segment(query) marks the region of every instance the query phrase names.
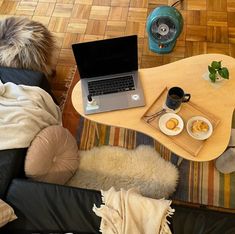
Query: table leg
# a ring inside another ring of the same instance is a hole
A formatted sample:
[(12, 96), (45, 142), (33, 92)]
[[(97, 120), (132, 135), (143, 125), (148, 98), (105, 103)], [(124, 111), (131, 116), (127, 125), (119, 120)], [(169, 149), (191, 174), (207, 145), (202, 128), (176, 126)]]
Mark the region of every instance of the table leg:
[(94, 123), (95, 127), (94, 125), (95, 129), (95, 133), (98, 140), (100, 138), (99, 131), (97, 124), (98, 123)]
[(183, 158), (179, 156), (177, 163), (177, 166), (180, 166), (181, 162), (182, 164)]

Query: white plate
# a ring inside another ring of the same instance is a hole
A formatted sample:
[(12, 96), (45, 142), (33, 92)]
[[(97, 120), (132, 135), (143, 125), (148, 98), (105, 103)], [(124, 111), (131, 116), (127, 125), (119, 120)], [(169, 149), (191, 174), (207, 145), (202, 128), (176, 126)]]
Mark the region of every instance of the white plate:
[[(204, 140), (210, 137), (213, 131), (213, 127), (211, 123), (207, 118), (200, 116), (195, 116), (191, 118), (187, 121), (187, 125), (186, 128), (189, 135), (195, 139), (200, 140)], [(197, 120), (201, 120), (208, 124), (209, 128), (207, 132), (199, 132), (193, 133), (191, 129), (192, 129), (192, 125), (194, 121), (196, 121)]]
[[(184, 123), (181, 117), (178, 115), (174, 113), (167, 113), (163, 115), (159, 118), (159, 127), (162, 132), (167, 135), (172, 136), (178, 135), (183, 129), (184, 125)], [(179, 123), (178, 124), (176, 127), (176, 129), (171, 130), (166, 127), (166, 123), (169, 119), (173, 118), (177, 119)]]

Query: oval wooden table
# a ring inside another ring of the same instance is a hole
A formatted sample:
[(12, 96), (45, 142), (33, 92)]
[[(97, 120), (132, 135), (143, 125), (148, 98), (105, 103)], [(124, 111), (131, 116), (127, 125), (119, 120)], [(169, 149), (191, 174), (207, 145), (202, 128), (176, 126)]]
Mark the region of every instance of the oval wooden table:
[[(103, 124), (135, 130), (141, 132), (150, 136), (162, 144), (167, 148), (176, 154), (186, 159), (194, 161), (209, 161), (215, 159), (223, 153), (227, 146), (230, 138), (232, 119), (235, 103), (235, 59), (229, 56), (218, 54), (203, 54), (183, 59), (166, 65), (145, 69), (139, 69), (139, 74), (145, 94), (146, 105), (143, 107), (107, 112), (89, 115), (84, 115), (80, 80), (75, 86), (72, 93), (72, 102), (74, 107), (79, 114), (90, 120)], [(210, 113), (215, 114), (220, 121), (210, 138), (205, 141), (197, 156), (194, 156), (177, 144), (169, 137), (158, 131), (148, 126), (141, 118), (165, 87), (172, 87), (179, 86), (192, 95), (191, 100), (199, 106), (201, 106)], [(207, 67), (213, 60), (222, 61), (222, 66), (226, 66), (229, 70), (230, 74), (230, 79), (217, 84), (214, 84), (207, 80), (201, 77), (207, 72)]]

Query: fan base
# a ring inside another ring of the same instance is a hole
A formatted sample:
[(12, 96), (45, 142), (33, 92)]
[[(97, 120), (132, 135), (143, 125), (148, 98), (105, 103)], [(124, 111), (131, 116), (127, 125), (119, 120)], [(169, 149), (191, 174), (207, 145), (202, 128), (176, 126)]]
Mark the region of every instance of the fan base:
[(149, 49), (154, 52), (157, 53), (161, 54), (165, 54), (170, 53), (173, 49), (176, 43), (176, 41), (170, 42), (172, 43), (164, 44), (159, 44), (151, 40), (149, 40)]

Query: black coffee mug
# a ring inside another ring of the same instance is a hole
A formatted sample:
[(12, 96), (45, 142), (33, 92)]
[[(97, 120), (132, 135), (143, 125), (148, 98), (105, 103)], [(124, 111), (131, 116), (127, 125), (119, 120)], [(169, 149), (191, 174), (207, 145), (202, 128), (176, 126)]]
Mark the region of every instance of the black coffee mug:
[(167, 96), (166, 102), (166, 106), (170, 109), (176, 110), (180, 107), (182, 102), (188, 102), (190, 100), (191, 96), (190, 94), (186, 93), (184, 93), (183, 89), (179, 87), (173, 87), (169, 89)]

